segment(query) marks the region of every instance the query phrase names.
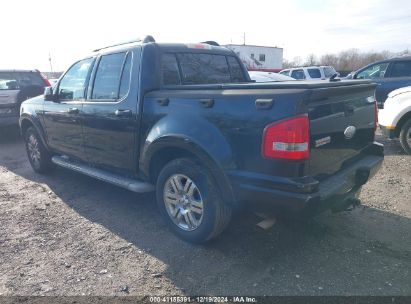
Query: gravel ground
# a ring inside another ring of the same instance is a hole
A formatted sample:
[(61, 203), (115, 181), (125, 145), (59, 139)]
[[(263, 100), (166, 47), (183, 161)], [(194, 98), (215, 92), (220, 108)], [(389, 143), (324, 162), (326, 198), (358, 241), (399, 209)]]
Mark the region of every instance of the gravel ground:
[(52, 175), (42, 176), (34, 173), (28, 163), (23, 143), (15, 131), (0, 136), (0, 295), (213, 295), (411, 295), (411, 177), (411, 156), (405, 155), (396, 141), (387, 141), (378, 135), (377, 139), (386, 145), (386, 158), (382, 169), (363, 189), (361, 196), (363, 205), (353, 211), (336, 214), (327, 213), (306, 224), (281, 221), (267, 231), (256, 226), (257, 216), (248, 214), (238, 214), (228, 229), (219, 239), (205, 246), (195, 246), (182, 242), (169, 232), (159, 216), (152, 195), (138, 195), (63, 169), (57, 169)]

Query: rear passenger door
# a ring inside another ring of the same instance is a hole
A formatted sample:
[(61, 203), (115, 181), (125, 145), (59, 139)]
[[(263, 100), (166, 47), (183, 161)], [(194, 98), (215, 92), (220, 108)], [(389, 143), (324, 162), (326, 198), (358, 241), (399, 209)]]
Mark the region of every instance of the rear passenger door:
[[(138, 87), (138, 65), (140, 54), (139, 50), (102, 55), (99, 59), (93, 72), (87, 98), (83, 105), (83, 129), (85, 149), (90, 164), (120, 173), (134, 173), (137, 167), (136, 156), (137, 142), (135, 137), (138, 126), (137, 113)], [(132, 73), (136, 81), (131, 84)]]
[[(411, 60), (405, 60), (403, 61), (393, 61), (390, 65), (388, 70), (386, 76), (387, 81), (378, 89), (380, 95), (383, 96), (381, 101), (384, 102), (390, 92), (396, 89), (403, 87), (410, 86), (411, 84)], [(380, 101), (380, 100), (377, 96), (377, 100)]]

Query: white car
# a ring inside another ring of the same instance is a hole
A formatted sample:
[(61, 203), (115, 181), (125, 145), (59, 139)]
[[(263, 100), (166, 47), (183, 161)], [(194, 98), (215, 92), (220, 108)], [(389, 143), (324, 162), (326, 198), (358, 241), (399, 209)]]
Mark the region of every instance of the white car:
[(401, 144), (406, 153), (411, 154), (411, 86), (407, 86), (390, 92), (384, 104), (384, 108), (379, 110), (378, 119), (380, 127), (384, 135), (390, 138), (399, 138)]
[(256, 81), (257, 82), (265, 82), (282, 81), (286, 81), (295, 80), (294, 78), (276, 73), (272, 72), (256, 71), (248, 71), (249, 74), (251, 79)]
[(331, 66), (310, 66), (308, 67), (303, 67), (287, 69), (280, 71), (280, 74), (291, 77), (298, 80), (323, 80), (327, 79), (336, 74), (339, 76), (339, 73)]

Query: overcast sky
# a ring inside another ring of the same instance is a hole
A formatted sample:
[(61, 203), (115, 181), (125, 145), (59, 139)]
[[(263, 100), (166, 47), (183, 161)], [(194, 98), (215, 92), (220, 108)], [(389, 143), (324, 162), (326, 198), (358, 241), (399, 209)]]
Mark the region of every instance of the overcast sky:
[(202, 0), (137, 1), (119, 0), (98, 1), (82, 0), (13, 0), (1, 2), (0, 35), (0, 68), (36, 68), (46, 72), (50, 70), (48, 58), (50, 52), (54, 71), (65, 70), (69, 65), (95, 48), (130, 40), (150, 34), (159, 42), (195, 42), (213, 39), (221, 44), (231, 43), (242, 44), (244, 31), (246, 35), (246, 44), (276, 46), (284, 48), (284, 57), (291, 60), (298, 55), (304, 59), (308, 54), (313, 53), (319, 56), (325, 53), (334, 53), (351, 48), (357, 48), (362, 51), (381, 50), (400, 51), (411, 47), (411, 0), (343, 0), (337, 1), (315, 0), (246, 1)]

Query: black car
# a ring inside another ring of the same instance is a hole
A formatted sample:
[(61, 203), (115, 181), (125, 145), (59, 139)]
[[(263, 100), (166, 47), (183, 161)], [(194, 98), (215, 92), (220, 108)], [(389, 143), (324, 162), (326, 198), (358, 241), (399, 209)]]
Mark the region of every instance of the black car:
[(368, 65), (356, 71), (349, 74), (345, 79), (369, 79), (378, 84), (375, 95), (379, 108), (383, 108), (383, 105), (389, 94), (393, 90), (411, 85), (411, 56), (402, 56), (404, 57), (399, 57), (376, 62)]
[(43, 94), (45, 87), (50, 86), (48, 80), (44, 78), (38, 70), (0, 70), (0, 127), (15, 125), (18, 126), (19, 112), (20, 104), (26, 99)]

